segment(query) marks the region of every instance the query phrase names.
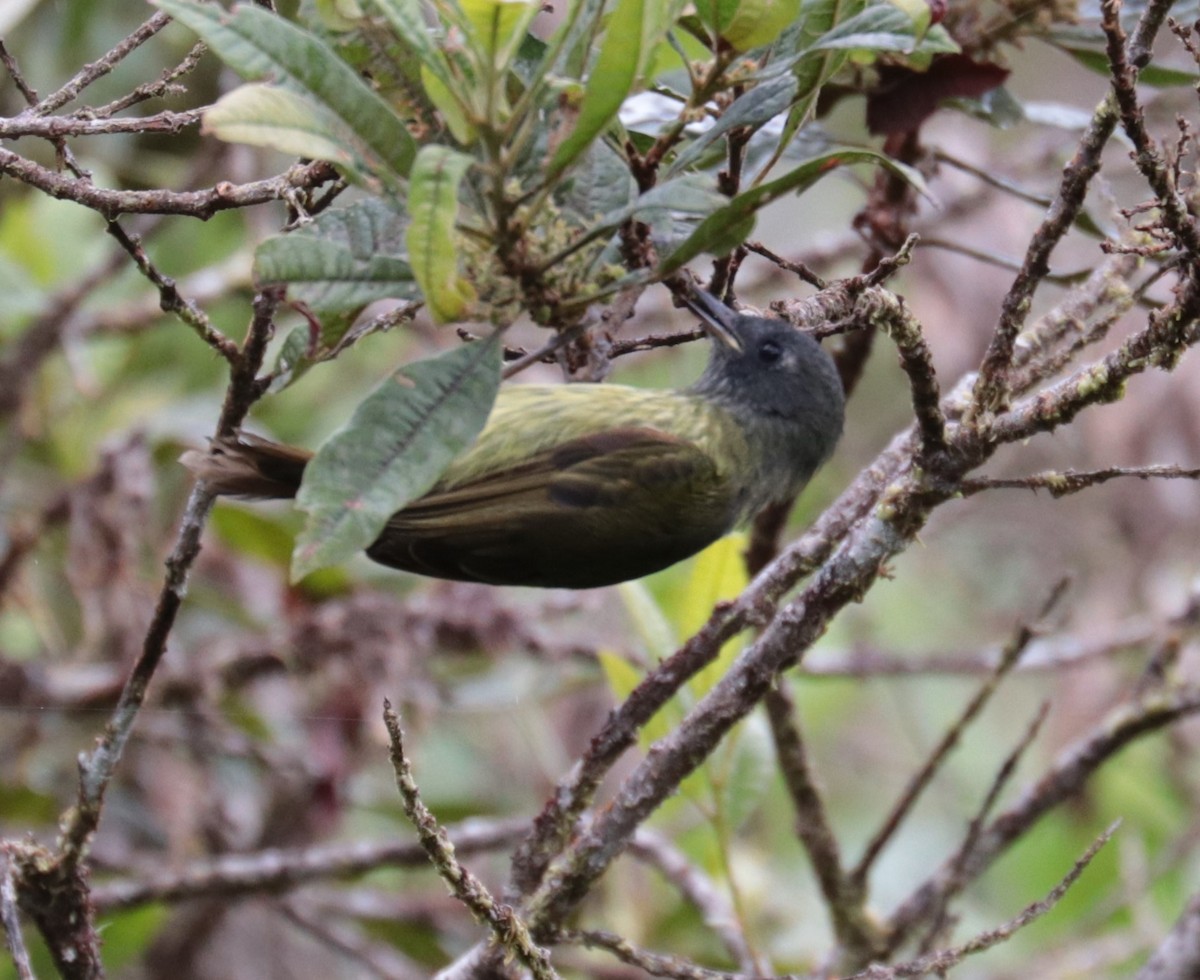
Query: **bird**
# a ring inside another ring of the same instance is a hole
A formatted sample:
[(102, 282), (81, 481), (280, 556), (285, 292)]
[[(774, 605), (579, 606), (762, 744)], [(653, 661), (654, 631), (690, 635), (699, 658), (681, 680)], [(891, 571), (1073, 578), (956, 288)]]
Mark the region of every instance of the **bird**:
[[(435, 578), (510, 586), (586, 589), (642, 578), (699, 552), (771, 503), (792, 500), (833, 452), (844, 426), (844, 391), (833, 359), (814, 339), (783, 320), (738, 312), (698, 288), (683, 300), (709, 332), (712, 352), (699, 380), (679, 390), (644, 389), (614, 384), (514, 384), (502, 386), (485, 426), (472, 445), (454, 459), (431, 490), (394, 514), (365, 554), (382, 565)], [(295, 498), (310, 452), (242, 432), (214, 442), (206, 452), (186, 453), (182, 461), (216, 494), (254, 499)]]

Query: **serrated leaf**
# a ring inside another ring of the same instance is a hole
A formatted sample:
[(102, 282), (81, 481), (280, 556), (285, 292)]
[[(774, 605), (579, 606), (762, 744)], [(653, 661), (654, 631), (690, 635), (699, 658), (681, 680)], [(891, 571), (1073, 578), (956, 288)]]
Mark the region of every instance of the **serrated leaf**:
[(663, 260), (658, 271), (659, 276), (668, 275), (703, 252), (723, 254), (742, 242), (752, 230), (757, 212), (767, 205), (785, 194), (806, 190), (827, 174), (848, 164), (868, 162), (881, 165), (902, 177), (923, 193), (927, 194), (923, 179), (915, 170), (874, 151), (843, 148), (813, 158), (778, 179), (758, 186), (735, 197), (724, 207), (710, 215), (678, 248)]
[(385, 182), (408, 174), (417, 148), (403, 121), (389, 105), (320, 38), (260, 7), (241, 3), (228, 12), (215, 4), (187, 2), (183, 0), (155, 0), (160, 7), (200, 35), (224, 61), (248, 81), (264, 81), (306, 97), (345, 126), (354, 139), (353, 155), (362, 161), (364, 173)]
[(459, 251), (455, 223), (458, 212), (458, 187), (473, 162), (471, 157), (443, 146), (431, 145), (422, 148), (412, 168), (409, 200), (410, 222), (406, 235), (411, 266), (435, 322), (444, 323), (463, 318), (475, 296), (473, 288), (459, 273)]
[(381, 299), (396, 298), (412, 299), (418, 296), (413, 273), (403, 251), (406, 217), (395, 203), (374, 198), (358, 201), (346, 207), (325, 211), (314, 221), (289, 234), (269, 238), (256, 249), (254, 267), (256, 282), (288, 284), (289, 298), (304, 303), (318, 313), (354, 310)]
[(292, 577), (294, 581), (319, 568), (342, 561), (373, 543), (391, 515), (432, 488), (451, 461), (473, 441), (488, 418), (498, 389), (500, 370), (498, 335), (488, 340), (464, 345), (439, 356), (401, 368), (358, 406), (348, 424), (326, 442), (307, 466), (296, 503), (309, 516), (293, 552)]

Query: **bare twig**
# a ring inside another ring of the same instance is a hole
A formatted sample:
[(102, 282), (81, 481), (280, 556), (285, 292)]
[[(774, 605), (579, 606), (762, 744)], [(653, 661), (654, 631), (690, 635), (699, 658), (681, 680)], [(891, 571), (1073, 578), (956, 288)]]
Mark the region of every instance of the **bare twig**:
[(967, 942), (953, 948), (939, 951), (904, 964), (872, 967), (854, 975), (850, 980), (886, 980), (942, 974), (968, 957), (987, 950), (1009, 939), (1024, 927), (1047, 913), (1058, 903), (1116, 831), (1119, 821), (1111, 826), (1094, 841), (1055, 888), (1043, 899), (1028, 906), (1018, 915), (1001, 926), (977, 935)]
[(132, 118), (74, 117), (21, 115), (13, 118), (0, 118), (0, 137), (12, 139), (28, 136), (56, 139), (71, 136), (90, 136), (124, 134), (177, 134), (199, 123), (204, 109), (194, 109), (181, 111), (164, 111), (155, 115)]
[(311, 912), (294, 901), (281, 901), (275, 904), (283, 916), (301, 929), (306, 936), (319, 941), (354, 963), (357, 967), (356, 976), (372, 976), (382, 980), (415, 980), (428, 976), (428, 972), (413, 962), (399, 955), (393, 947), (378, 941), (372, 942), (356, 930), (333, 920), (329, 916)]
[(1136, 976), (1136, 980), (1189, 980), (1200, 974), (1200, 894), (1190, 900), (1172, 928)]
[(992, 820), (980, 834), (976, 846), (966, 860), (961, 862), (956, 858), (946, 863), (924, 884), (899, 906), (890, 918), (895, 935), (904, 935), (917, 923), (925, 921), (941, 900), (940, 894), (964, 881), (975, 879), (1045, 814), (1075, 794), (1099, 767), (1138, 737), (1200, 711), (1200, 685), (1179, 685), (1167, 691), (1156, 691), (1136, 701), (1116, 708), (1090, 732), (1062, 752), (1051, 768), (1010, 807)]
[(6, 944), (20, 980), (34, 980), (34, 975), (28, 951), (25, 945), (18, 912), (16, 891), (13, 878), (13, 871), (7, 847), (0, 847), (0, 922), (3, 926), (6, 939)]
[(743, 973), (734, 973), (700, 967), (679, 957), (660, 954), (639, 949), (621, 935), (601, 930), (562, 930), (554, 937), (557, 943), (577, 945), (605, 950), (622, 962), (639, 969), (649, 976), (671, 978), (675, 980), (752, 980), (752, 975)]
[[(93, 886), (93, 900), (99, 910), (135, 907), (150, 902), (169, 902), (214, 895), (229, 897), (247, 893), (288, 890), (314, 881), (355, 877), (383, 867), (410, 867), (427, 865), (427, 852), (418, 844), (397, 841), (363, 842), (324, 845), (292, 850), (276, 849), (247, 854), (228, 854), (197, 862), (184, 869), (145, 873), (121, 880), (103, 882)], [(445, 831), (456, 852), (463, 855), (496, 850), (519, 838), (526, 822), (516, 819), (505, 821), (468, 820)]]
[(176, 214), (206, 219), (221, 211), (242, 208), (283, 199), (292, 191), (314, 187), (335, 179), (336, 173), (330, 165), (322, 161), (294, 165), (283, 173), (274, 177), (242, 184), (222, 182), (208, 189), (177, 192), (165, 190), (127, 191), (98, 188), (88, 181), (63, 175), (32, 162), (7, 149), (0, 149), (0, 172), (22, 181), (57, 199), (68, 199), (97, 211), (109, 219), (124, 213)]
[[(1014, 774), (1018, 763), (1035, 739), (1049, 713), (1049, 701), (1044, 701), (1014, 748), (999, 767), (989, 789), (972, 820), (953, 860), (954, 865), (960, 868), (964, 867), (977, 842), (986, 820), (991, 813), (1003, 789), (1009, 782)], [(947, 923), (947, 911), (951, 897), (961, 891), (963, 884), (949, 887), (943, 894), (941, 905), (929, 917), (931, 921), (926, 933), (926, 940), (921, 945), (921, 952), (927, 952), (933, 948), (937, 937), (941, 934)]]
[(752, 957), (744, 936), (737, 925), (735, 913), (727, 898), (710, 878), (667, 838), (652, 830), (641, 828), (631, 843), (630, 852), (633, 856), (656, 868), (700, 913), (705, 923), (718, 937), (732, 958), (745, 969), (753, 969)]
[(172, 21), (169, 15), (158, 12), (125, 37), (122, 41), (99, 59), (85, 65), (59, 89), (41, 100), (28, 111), (34, 116), (47, 116), (78, 97), (83, 90), (108, 73), (135, 50), (165, 28)]
[(477, 919), (490, 927), (495, 942), (508, 953), (517, 956), (537, 980), (550, 980), (557, 977), (546, 952), (534, 943), (526, 926), (510, 906), (497, 904), (483, 884), (461, 865), (454, 856), (454, 848), (448, 836), (422, 801), (403, 747), (403, 735), (398, 716), (389, 702), (385, 701), (384, 718), (391, 744), (391, 760), (406, 814), (416, 829), (422, 846), (439, 875)]
[(807, 752), (788, 689), (782, 683), (771, 690), (764, 700), (773, 735), (778, 762), (795, 811), (795, 830), (812, 864), (832, 920), (834, 933), (840, 946), (859, 957), (870, 959), (883, 948), (883, 937), (865, 909), (865, 888), (844, 870), (839, 845), (809, 764)]
[(1060, 472), (1047, 471), (1016, 478), (978, 478), (966, 479), (960, 482), (960, 490), (965, 497), (987, 490), (1003, 488), (1036, 490), (1045, 489), (1055, 498), (1066, 496), (1120, 477), (1134, 477), (1142, 480), (1157, 479), (1200, 479), (1200, 469), (1188, 469), (1167, 465), (1153, 465), (1137, 467), (1111, 467), (1088, 471), (1065, 470)]
[[(982, 685), (909, 783), (882, 826), (871, 839), (850, 876), (862, 889), (873, 864), (949, 754), (958, 743), (963, 733), (991, 698), (1004, 678), (1018, 662), (1035, 635), (1035, 627), (1023, 622), (1017, 629), (1004, 650), (991, 675)], [(1037, 619), (1042, 619), (1062, 594), (1066, 583), (1058, 583)]]

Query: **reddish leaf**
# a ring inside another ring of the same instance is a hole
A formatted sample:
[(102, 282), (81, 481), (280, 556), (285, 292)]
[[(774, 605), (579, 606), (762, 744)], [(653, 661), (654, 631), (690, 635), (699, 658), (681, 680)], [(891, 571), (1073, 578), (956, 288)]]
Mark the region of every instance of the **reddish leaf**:
[(867, 119), (869, 130), (877, 135), (916, 131), (945, 99), (959, 97), (976, 98), (1001, 85), (1010, 72), (994, 64), (974, 62), (968, 55), (952, 54), (934, 60), (927, 72), (918, 72), (906, 67), (883, 67), (879, 85), (867, 99)]

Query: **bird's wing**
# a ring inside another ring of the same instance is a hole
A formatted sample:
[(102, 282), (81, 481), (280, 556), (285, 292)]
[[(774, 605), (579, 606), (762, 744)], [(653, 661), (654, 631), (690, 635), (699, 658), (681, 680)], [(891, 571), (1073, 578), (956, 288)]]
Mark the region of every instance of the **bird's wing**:
[(692, 554), (728, 530), (735, 509), (732, 492), (709, 456), (690, 442), (654, 429), (629, 427), (573, 439), (531, 457), (515, 467), (493, 472), (447, 489), (434, 491), (395, 514), (368, 553), (383, 564), (438, 577), (506, 584), (587, 587), (640, 577)]

